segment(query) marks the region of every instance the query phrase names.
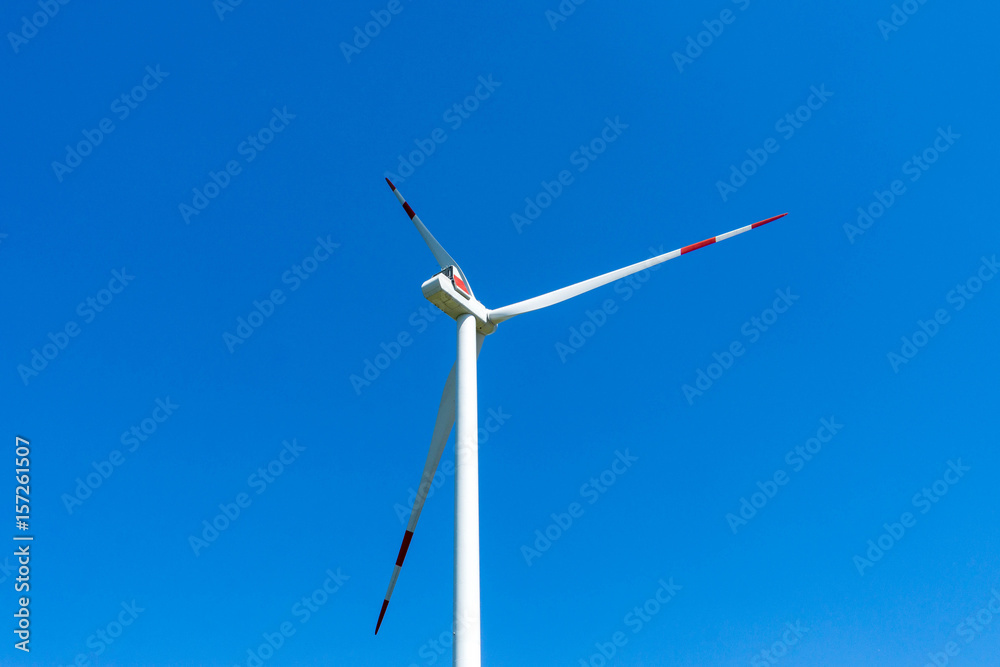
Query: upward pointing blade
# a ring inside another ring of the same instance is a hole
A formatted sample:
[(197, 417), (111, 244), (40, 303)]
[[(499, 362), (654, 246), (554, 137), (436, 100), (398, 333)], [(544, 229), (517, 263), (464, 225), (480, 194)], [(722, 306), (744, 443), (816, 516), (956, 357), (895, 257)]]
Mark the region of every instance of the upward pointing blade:
[[(377, 634), (383, 619), (420, 515), (441, 457), (456, 418), (456, 365), (453, 365), (445, 384), (426, 462), (409, 520), (396, 561), (393, 572), (380, 612), (375, 632)], [(477, 332), (477, 358), (485, 336)]]
[[(390, 180), (385, 177), (386, 181), (423, 238), (443, 271), (447, 266), (455, 266), (465, 285), (470, 285), (464, 273), (457, 263), (435, 238), (416, 214)], [(475, 298), (470, 286), (468, 292)]]
[(757, 228), (787, 215), (785, 213), (743, 227), (634, 264), (548, 293), (494, 310), (489, 311), (488, 318), (491, 323), (498, 324), (514, 316), (553, 305), (630, 275), (687, 253)]

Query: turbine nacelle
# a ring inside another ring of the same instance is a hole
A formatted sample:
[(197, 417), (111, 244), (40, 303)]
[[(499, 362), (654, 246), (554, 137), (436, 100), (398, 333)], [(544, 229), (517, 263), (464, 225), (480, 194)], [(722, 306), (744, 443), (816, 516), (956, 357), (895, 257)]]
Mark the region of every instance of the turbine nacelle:
[(422, 284), (421, 288), (424, 296), (444, 313), (456, 321), (461, 315), (470, 314), (476, 319), (477, 331), (484, 335), (495, 332), (496, 326), (488, 320), (488, 309), (472, 296), (471, 290), (463, 279), (460, 269), (454, 265), (450, 265)]

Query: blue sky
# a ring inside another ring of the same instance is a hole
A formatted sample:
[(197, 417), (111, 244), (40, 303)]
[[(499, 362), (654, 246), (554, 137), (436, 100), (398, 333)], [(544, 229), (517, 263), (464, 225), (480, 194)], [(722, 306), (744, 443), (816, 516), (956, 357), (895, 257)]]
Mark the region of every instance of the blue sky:
[[(2, 9), (6, 176), (0, 206), (0, 267), (7, 320), (2, 335), (4, 438), (31, 441), (31, 656), (5, 645), (3, 665), (440, 665), (451, 661), (454, 481), (448, 474), (428, 501), (379, 637), (372, 631), (403, 531), (408, 494), (419, 479), (444, 381), (455, 354), (455, 326), (421, 297), (420, 284), (439, 269), (382, 179), (389, 175), (463, 270), (487, 307), (506, 305), (783, 212), (788, 218), (662, 266), (654, 272), (506, 322), (485, 344), (479, 365), (480, 420), (499, 426), (480, 442), (483, 658), (487, 665), (859, 665), (988, 664), (1000, 651), (1000, 576), (995, 433), (1000, 238), (995, 219), (998, 133), (995, 120), (993, 6), (931, 2), (811, 4), (793, 8), (749, 0), (658, 4), (535, 2), (474, 8), (399, 0), (383, 3), (51, 3), (16, 0)], [(15, 610), (13, 555), (0, 559), (5, 609)]]

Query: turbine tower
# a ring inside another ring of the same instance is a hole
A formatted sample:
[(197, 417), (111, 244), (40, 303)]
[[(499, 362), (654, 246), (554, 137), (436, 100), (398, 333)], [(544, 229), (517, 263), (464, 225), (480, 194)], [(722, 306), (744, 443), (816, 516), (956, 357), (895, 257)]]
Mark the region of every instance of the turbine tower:
[(757, 228), (787, 215), (781, 214), (566, 287), (494, 310), (488, 309), (476, 299), (464, 272), (434, 237), (388, 178), (387, 182), (436, 259), (442, 270), (421, 285), (424, 296), (442, 311), (457, 321), (458, 334), (457, 359), (446, 380), (427, 458), (412, 510), (374, 632), (379, 631), (417, 523), (451, 430), (456, 423), (455, 508), (455, 556), (453, 652), (455, 667), (479, 667), (481, 659), (479, 540), (478, 432), (477, 415), (477, 359), (485, 337), (495, 332), (497, 325), (517, 315), (548, 307), (679, 256)]

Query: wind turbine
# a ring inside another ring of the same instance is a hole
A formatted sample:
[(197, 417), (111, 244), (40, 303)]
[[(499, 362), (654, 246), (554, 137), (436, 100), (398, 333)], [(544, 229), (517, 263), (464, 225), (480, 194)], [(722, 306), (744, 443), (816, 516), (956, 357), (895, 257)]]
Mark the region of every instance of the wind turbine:
[(422, 284), (423, 295), (442, 311), (457, 321), (458, 333), (457, 358), (446, 381), (422, 477), (375, 630), (377, 634), (382, 622), (428, 492), (453, 425), (457, 420), (455, 480), (456, 493), (455, 508), (454, 665), (458, 667), (478, 667), (481, 663), (479, 540), (478, 435), (477, 412), (477, 359), (485, 337), (495, 332), (497, 325), (515, 316), (553, 305), (666, 261), (759, 227), (787, 215), (781, 214), (569, 286), (497, 309), (488, 309), (476, 299), (464, 272), (430, 232), (393, 184), (385, 179), (443, 270)]

